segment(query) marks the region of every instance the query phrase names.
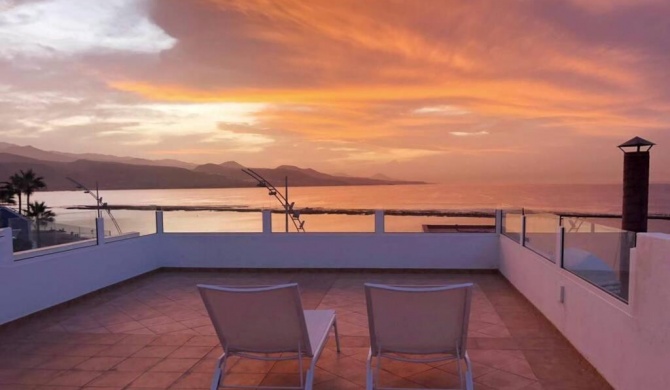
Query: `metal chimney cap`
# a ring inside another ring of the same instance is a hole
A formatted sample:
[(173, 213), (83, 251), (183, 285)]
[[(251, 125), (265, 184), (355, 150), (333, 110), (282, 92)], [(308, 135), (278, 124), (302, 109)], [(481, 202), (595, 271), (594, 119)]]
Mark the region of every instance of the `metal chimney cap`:
[(624, 147), (629, 147), (648, 146), (653, 146), (656, 144), (637, 136), (618, 146), (619, 148)]
[(637, 136), (630, 140), (618, 146), (618, 148), (624, 152), (624, 153), (641, 152), (647, 153), (655, 144), (654, 143)]

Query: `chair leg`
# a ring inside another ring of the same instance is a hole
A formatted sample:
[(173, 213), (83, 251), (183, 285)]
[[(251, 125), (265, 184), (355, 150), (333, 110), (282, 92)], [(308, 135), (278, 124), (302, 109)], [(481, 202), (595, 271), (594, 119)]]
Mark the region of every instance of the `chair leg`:
[(465, 374), (466, 380), (466, 390), (474, 390), (473, 376), (472, 371), (472, 365), (468, 355), (466, 351), (465, 353), (464, 360), (465, 360), (466, 366), (466, 370)]
[(220, 382), (221, 377), (222, 375), (222, 371), (220, 367), (217, 367), (214, 373), (214, 374), (211, 385), (211, 390), (218, 390)]
[(210, 390), (218, 390), (223, 374), (226, 361), (227, 357), (225, 353), (217, 360), (217, 363), (212, 380)]
[(338, 354), (341, 350), (340, 349), (339, 332), (338, 334), (337, 322), (336, 319), (334, 319), (333, 324), (334, 331), (335, 333), (336, 347)]
[(313, 360), (308, 371), (307, 372), (305, 384), (305, 390), (312, 390), (313, 386), (314, 375), (315, 369), (315, 359), (313, 359)]
[(463, 384), (466, 383), (465, 377), (463, 373), (462, 364), (460, 357), (456, 362), (457, 364), (458, 373), (459, 381), (459, 388), (462, 388)]
[(372, 353), (371, 349), (370, 349), (366, 363), (366, 390), (373, 390), (374, 386), (373, 381), (373, 374), (371, 360), (372, 362)]

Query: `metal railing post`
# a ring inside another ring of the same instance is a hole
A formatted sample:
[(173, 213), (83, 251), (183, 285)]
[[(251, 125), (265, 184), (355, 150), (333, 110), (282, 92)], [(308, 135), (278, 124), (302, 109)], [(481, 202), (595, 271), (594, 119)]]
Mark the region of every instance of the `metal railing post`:
[(499, 210), (495, 210), (495, 231), (497, 234), (501, 234), (502, 232), (503, 212), (503, 210), (497, 209)]
[(262, 232), (265, 233), (272, 233), (272, 210), (262, 210)]
[(375, 213), (375, 233), (379, 234), (383, 234), (385, 231), (385, 215), (384, 210), (376, 210)]
[(525, 246), (526, 232), (526, 215), (521, 215), (521, 227), (520, 240), (520, 244), (521, 246)]
[(105, 218), (96, 218), (96, 235), (97, 245), (104, 245), (105, 241), (104, 219)]
[(0, 229), (0, 265), (8, 265), (14, 262), (13, 254), (13, 244), (12, 227)]
[(556, 264), (561, 268), (563, 268), (564, 252), (565, 229), (563, 226), (559, 226), (557, 231), (556, 254)]
[(156, 210), (156, 215), (155, 213), (156, 221), (156, 234), (163, 234), (164, 232), (164, 215), (162, 210)]

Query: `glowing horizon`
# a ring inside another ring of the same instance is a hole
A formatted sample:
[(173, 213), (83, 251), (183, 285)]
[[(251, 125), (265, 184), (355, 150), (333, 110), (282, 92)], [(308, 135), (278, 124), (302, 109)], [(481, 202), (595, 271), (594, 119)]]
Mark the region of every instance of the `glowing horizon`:
[(374, 174), (438, 182), (617, 182), (621, 175), (621, 154), (615, 146), (637, 135), (658, 143), (652, 161), (652, 181), (670, 181), (670, 154), (661, 152), (670, 142), (670, 81), (666, 69), (670, 68), (670, 3), (662, 0), (562, 1), (415, 1), (182, 0), (112, 0), (100, 3), (83, 0), (0, 0), (0, 134), (5, 142), (76, 153), (92, 152), (158, 159), (174, 158), (195, 163), (237, 161), (250, 166), (296, 165), (331, 172)]

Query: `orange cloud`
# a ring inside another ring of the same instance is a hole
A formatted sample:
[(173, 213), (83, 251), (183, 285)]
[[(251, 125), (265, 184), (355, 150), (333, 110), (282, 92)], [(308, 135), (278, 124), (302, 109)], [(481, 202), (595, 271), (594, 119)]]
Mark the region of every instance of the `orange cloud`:
[[(445, 118), (430, 118), (406, 115), (398, 117), (376, 118), (370, 112), (375, 106), (393, 103), (413, 104), (410, 102), (427, 100), (458, 101), (458, 105), (478, 115), (527, 119), (550, 119), (582, 126), (626, 126), (632, 124), (654, 127), (663, 126), (663, 122), (653, 119), (642, 120), (617, 113), (615, 108), (636, 103), (636, 97), (609, 96), (593, 92), (562, 88), (552, 84), (539, 82), (495, 80), (490, 82), (476, 81), (460, 81), (442, 85), (374, 86), (356, 86), (313, 89), (277, 90), (234, 90), (206, 91), (174, 86), (163, 86), (134, 82), (113, 82), (109, 85), (118, 90), (135, 93), (151, 100), (199, 103), (225, 102), (263, 103), (273, 107), (258, 114), (257, 119), (276, 124), (280, 121), (289, 125), (292, 131), (299, 131), (302, 127), (304, 134), (324, 136), (331, 132), (334, 137), (351, 138), (361, 138), (387, 135), (396, 132), (392, 130), (393, 125), (403, 126), (408, 125), (437, 124), (447, 122)], [(282, 110), (282, 105), (305, 105), (319, 107), (309, 111)], [(336, 107), (348, 107), (348, 109), (337, 110), (337, 115), (323, 115), (334, 112)], [(383, 124), (387, 130), (380, 132), (371, 131)], [(359, 128), (368, 128), (366, 132), (360, 133)], [(378, 122), (370, 123), (375, 118)]]
[[(255, 115), (255, 120), (275, 133), (298, 135), (311, 140), (351, 140), (380, 142), (395, 138), (401, 139), (410, 133), (442, 128), (459, 133), (479, 133), (478, 124), (499, 120), (516, 121), (515, 126), (528, 127), (521, 122), (533, 121), (535, 132), (559, 128), (588, 135), (626, 133), (637, 126), (656, 130), (665, 125), (662, 117), (630, 113), (627, 108), (641, 105), (645, 90), (644, 74), (637, 68), (641, 60), (638, 53), (607, 45), (586, 47), (576, 36), (564, 33), (559, 26), (541, 18), (523, 5), (497, 2), (389, 2), (269, 0), (209, 0), (218, 10), (243, 22), (234, 25), (233, 39), (242, 39), (243, 43), (272, 50), (271, 57), (258, 50), (238, 59), (252, 66), (245, 69), (235, 62), (231, 70), (242, 75), (260, 65), (262, 76), (268, 78), (268, 85), (209, 85), (205, 88), (187, 83), (142, 81), (117, 77), (108, 82), (109, 87), (153, 100), (196, 104), (215, 102), (261, 103), (268, 106)], [(468, 112), (463, 118), (429, 117), (410, 114), (421, 107), (455, 105)], [(310, 110), (292, 110), (296, 106), (310, 107)], [(624, 1), (616, 7), (631, 5)]]
[[(208, 150), (250, 155), (263, 149), (258, 158), (273, 162), (292, 157), (300, 150), (300, 158), (311, 161), (430, 162), (433, 168), (456, 163), (454, 154), (493, 162), (493, 156), (505, 155), (505, 161), (527, 166), (527, 150), (586, 144), (583, 140), (623, 141), (634, 133), (665, 134), (670, 97), (667, 84), (668, 46), (666, 38), (654, 36), (653, 31), (665, 28), (670, 2), (648, 0), (571, 0), (562, 2), (458, 0), (393, 1), (325, 0), (207, 0), (156, 2), (151, 20), (177, 42), (174, 46), (151, 58), (134, 55), (87, 58), (74, 71), (107, 94), (96, 110), (121, 110), (137, 124), (133, 132), (145, 141), (148, 135), (164, 154), (208, 155)], [(254, 109), (228, 114), (216, 107), (236, 104)], [(220, 130), (219, 122), (233, 122), (241, 128)], [(165, 109), (145, 111), (148, 105)], [(124, 103), (109, 107), (116, 98)], [(114, 116), (105, 111), (99, 116)], [(556, 160), (564, 155), (554, 152)]]

